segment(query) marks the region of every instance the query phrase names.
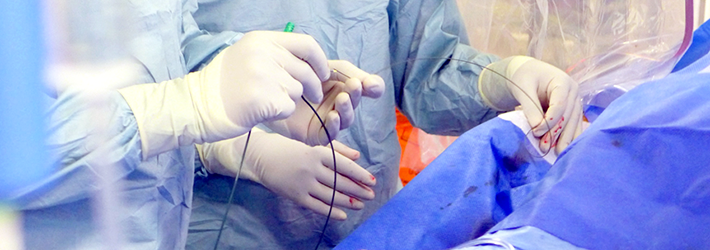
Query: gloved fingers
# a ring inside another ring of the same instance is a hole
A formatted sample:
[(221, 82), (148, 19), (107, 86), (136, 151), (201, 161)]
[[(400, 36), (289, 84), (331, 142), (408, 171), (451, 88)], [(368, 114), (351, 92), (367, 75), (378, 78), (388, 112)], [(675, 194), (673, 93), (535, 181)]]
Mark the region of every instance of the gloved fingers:
[[(285, 119), (295, 112), (296, 106), (295, 101), (300, 101), (300, 95), (294, 97), (296, 90), (290, 90), (287, 88), (297, 88), (297, 86), (291, 86), (296, 85), (300, 86), (300, 84), (293, 79), (292, 82), (284, 84), (284, 86), (290, 86), (285, 88), (287, 93), (282, 92), (278, 91), (272, 94), (273, 96), (269, 98), (270, 100), (270, 104), (260, 108), (266, 109), (257, 113), (262, 114), (267, 114), (261, 119), (265, 119), (262, 122)], [(250, 124), (252, 127), (258, 124)]]
[(552, 145), (556, 143), (558, 133), (555, 133), (560, 131), (562, 127), (561, 123), (562, 123), (564, 118), (562, 118), (555, 124), (551, 126), (552, 129), (543, 135), (540, 139), (539, 143), (539, 147), (540, 151), (544, 154), (547, 154), (549, 151), (553, 146)]
[(360, 152), (351, 148), (340, 142), (334, 139), (331, 143), (333, 144), (333, 149), (338, 153), (339, 153), (344, 156), (353, 161), (358, 160), (360, 157)]
[(384, 81), (380, 76), (368, 73), (360, 69), (348, 61), (340, 60), (329, 60), (330, 67), (339, 73), (333, 73), (331, 79), (334, 79), (345, 82), (350, 78), (356, 78), (360, 81), (362, 90), (362, 96), (373, 98), (377, 98), (381, 96), (384, 91), (385, 86)]
[(366, 77), (362, 80), (363, 88), (363, 95), (372, 98), (379, 98), (384, 93), (385, 87), (384, 79), (378, 75), (372, 74)]
[[(577, 101), (577, 92), (579, 88), (576, 82), (566, 74), (561, 73), (550, 80), (550, 84), (545, 91), (550, 101), (549, 100), (547, 111), (544, 119), (555, 125), (561, 117), (566, 117), (569, 121), (571, 111), (574, 107), (574, 102)], [(543, 134), (548, 131), (544, 131), (545, 127), (538, 127), (533, 133)], [(562, 126), (564, 127), (568, 122), (563, 121)]]
[(362, 94), (362, 84), (360, 80), (356, 78), (351, 78), (345, 81), (344, 91), (349, 95), (349, 99), (351, 103), (352, 109), (356, 108), (359, 104)]
[[(374, 191), (370, 188), (363, 184), (359, 184), (348, 178), (338, 173), (337, 178), (337, 182), (335, 186), (336, 190), (340, 192), (355, 198), (362, 200), (373, 200), (375, 195)], [(317, 178), (320, 183), (328, 187), (333, 188), (333, 177), (334, 179), (333, 171), (319, 171)]]
[[(545, 117), (550, 119), (555, 122), (556, 113), (564, 112), (563, 113), (552, 128), (543, 135), (542, 140), (543, 142), (540, 146), (541, 151), (545, 153), (557, 145), (561, 134), (573, 117), (571, 117), (576, 107), (576, 104), (579, 103), (576, 92), (576, 88), (570, 84), (559, 85), (559, 83), (555, 86), (568, 86), (567, 89), (571, 89), (566, 96), (566, 101), (562, 102), (558, 101), (555, 105), (558, 107), (562, 107), (555, 110), (555, 114), (551, 114), (549, 109)], [(556, 90), (548, 90), (548, 94), (553, 92)], [(564, 90), (566, 87), (558, 87)], [(570, 132), (575, 131), (572, 128)]]
[(329, 60), (328, 62), (329, 66), (332, 71), (330, 79), (339, 81), (344, 82), (351, 78), (355, 78), (361, 81), (370, 74), (360, 69), (356, 66), (348, 61), (344, 60)]
[(323, 100), (323, 89), (319, 78), (309, 64), (292, 55), (287, 51), (281, 50), (281, 59), (280, 63), (284, 70), (294, 79), (302, 84), (302, 94), (310, 101), (314, 103), (321, 103)]
[(311, 196), (319, 200), (327, 205), (331, 203), (331, 200), (333, 200), (333, 206), (358, 210), (364, 208), (364, 203), (357, 199), (337, 191), (335, 193), (335, 197), (333, 197), (333, 189), (323, 185), (317, 187), (310, 190), (309, 193)]
[[(304, 90), (304, 85), (300, 82), (291, 76), (288, 72), (284, 71), (276, 71), (272, 73), (272, 77), (266, 79), (271, 82), (276, 82), (276, 85), (272, 84), (271, 88), (265, 88), (263, 91), (264, 93), (257, 97), (259, 98), (266, 99), (265, 96), (277, 95), (280, 93), (286, 93), (291, 101), (295, 103), (295, 102), (300, 100)], [(278, 98), (269, 98), (275, 100)]]
[(531, 127), (535, 136), (538, 137), (542, 135), (542, 133), (539, 134), (535, 133), (535, 129), (539, 126), (545, 127), (546, 123), (543, 120), (543, 111), (537, 92), (537, 83), (526, 81), (517, 81), (516, 85), (508, 82), (508, 86), (511, 92), (522, 108), (525, 115)]
[(323, 82), (330, 78), (330, 69), (328, 66), (328, 61), (325, 54), (314, 38), (306, 34), (290, 33), (267, 31), (261, 31), (271, 33), (272, 40), (300, 59), (308, 63), (320, 80), (319, 82)]
[[(341, 118), (337, 111), (331, 109), (326, 115), (321, 117), (324, 121), (325, 127), (321, 126), (323, 125), (318, 126), (319, 130), (318, 131), (318, 140), (315, 145), (310, 146), (322, 145), (326, 145), (336, 138), (340, 130)], [(320, 123), (315, 117), (316, 121), (315, 122), (319, 125)], [(326, 133), (325, 129), (327, 129), (327, 133)], [(328, 136), (330, 136), (330, 140), (329, 140)]]
[[(374, 186), (376, 183), (376, 181), (372, 175), (366, 170), (353, 161), (342, 155), (336, 153), (337, 168), (337, 172), (342, 175), (345, 176), (353, 181), (361, 183), (368, 186)], [(332, 170), (334, 168), (332, 155), (327, 147), (322, 147), (318, 150), (326, 150), (329, 152), (320, 152), (322, 164)], [(323, 182), (332, 182), (332, 172), (331, 174), (330, 180), (326, 180)]]
[[(324, 216), (327, 216), (330, 208), (330, 206), (324, 202), (310, 195), (299, 203), (306, 208)], [(338, 208), (334, 207), (332, 209), (331, 218), (337, 220), (343, 221), (347, 218), (347, 214), (342, 210)], [(331, 201), (328, 199), (328, 203)]]
[(578, 131), (581, 130), (581, 126), (583, 121), (582, 117), (581, 106), (581, 101), (576, 100), (571, 113), (569, 117), (569, 122), (565, 126), (559, 138), (555, 147), (556, 153), (559, 155), (576, 137)]
[[(544, 122), (533, 128), (533, 134), (538, 137), (556, 128), (553, 125), (555, 125), (564, 117), (568, 118), (569, 112), (572, 108), (572, 103), (569, 102), (571, 95), (570, 86), (571, 85), (560, 79), (552, 78), (543, 93), (548, 96), (548, 108), (543, 118), (542, 118)], [(576, 99), (576, 90), (574, 96)]]
[(335, 103), (335, 110), (339, 115), (340, 119), (339, 130), (345, 129), (352, 125), (354, 121), (354, 109), (351, 102), (349, 93), (341, 92), (336, 96)]

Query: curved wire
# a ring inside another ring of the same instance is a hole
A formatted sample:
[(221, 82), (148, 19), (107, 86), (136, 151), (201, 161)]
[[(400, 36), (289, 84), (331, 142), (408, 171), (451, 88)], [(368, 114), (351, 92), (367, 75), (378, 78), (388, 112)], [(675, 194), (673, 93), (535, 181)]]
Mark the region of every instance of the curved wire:
[[(449, 61), (453, 61), (471, 64), (482, 68), (488, 70), (493, 73), (501, 77), (505, 80), (510, 83), (518, 89), (530, 100), (534, 103), (534, 99), (517, 84), (510, 79), (504, 75), (498, 72), (476, 62), (462, 59), (451, 58), (445, 57), (419, 57), (417, 58), (409, 58), (403, 61), (393, 63), (388, 66), (377, 71), (376, 70), (374, 74), (380, 75), (384, 70), (391, 69), (392, 67), (417, 61), (423, 61), (427, 60), (432, 61), (437, 60)], [(547, 128), (548, 132), (552, 127), (549, 123), (544, 117), (545, 113), (542, 109), (539, 105), (537, 108), (543, 118), (542, 120)], [(540, 157), (545, 157), (554, 149), (550, 147), (551, 148)], [(532, 132), (534, 128), (531, 125), (531, 129), (525, 133), (526, 136)]]
[(314, 248), (317, 250), (323, 239), (333, 208), (334, 200), (336, 192), (337, 174), (337, 170), (336, 157), (334, 148), (331, 137), (323, 121), (319, 115), (313, 107), (305, 98), (306, 97), (301, 96), (302, 100), (307, 104), (316, 116), (321, 124), (325, 132), (328, 139), (331, 143), (330, 144), (331, 149), (333, 158), (333, 169), (334, 173), (333, 190), (328, 214), (325, 222), (320, 236), (318, 242)]
[[(329, 140), (333, 158), (333, 168), (334, 174), (333, 191), (329, 208), (329, 211), (318, 241), (315, 248), (317, 250), (321, 243), (324, 237), (330, 217), (332, 213), (333, 205), (336, 192), (337, 176), (337, 168), (335, 151), (330, 134), (320, 116), (311, 104), (301, 95), (302, 100), (306, 103), (316, 116), (325, 132), (328, 139)], [(374, 74), (379, 74), (386, 70), (396, 66), (416, 61), (429, 60), (447, 60), (468, 63), (488, 70), (504, 79), (520, 90), (528, 99), (533, 100), (520, 86), (504, 75), (485, 66), (475, 62), (461, 59), (441, 57), (421, 57), (419, 58), (412, 58), (399, 62), (391, 64), (388, 66), (375, 72)], [(226, 221), (236, 187), (237, 181), (242, 168), (243, 162), (251, 133), (250, 129), (240, 163), (230, 195), (224, 217), (223, 218), (214, 249), (216, 250)], [(541, 107), (537, 107), (545, 124), (549, 130), (551, 127), (546, 119), (544, 119), (544, 112)], [(348, 78), (351, 78), (340, 71), (333, 69), (333, 73), (338, 73)], [(552, 149), (551, 147), (542, 157), (546, 156)], [(532, 128), (526, 133), (526, 135), (532, 132), (533, 128)]]

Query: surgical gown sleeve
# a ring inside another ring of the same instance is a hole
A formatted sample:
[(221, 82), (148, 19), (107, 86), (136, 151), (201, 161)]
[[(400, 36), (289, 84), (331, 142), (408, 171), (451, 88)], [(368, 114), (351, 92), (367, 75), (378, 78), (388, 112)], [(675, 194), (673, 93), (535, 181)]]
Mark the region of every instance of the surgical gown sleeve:
[[(397, 105), (414, 125), (429, 133), (448, 135), (458, 135), (479, 124), (496, 116), (498, 113), (484, 105), (478, 92), (477, 79), (483, 67), (499, 59), (496, 56), (479, 52), (468, 45), (467, 34), (456, 4), (455, 0), (392, 0), (387, 8), (390, 18), (390, 41), (391, 59)], [(454, 60), (438, 59), (449, 58)]]
[(198, 7), (197, 1), (193, 0), (183, 0), (182, 17), (183, 24), (182, 41), (181, 47), (185, 58), (186, 69), (191, 72), (198, 70), (208, 63), (223, 49), (234, 43), (242, 37), (242, 33), (230, 31), (224, 31), (216, 34), (212, 34), (206, 31), (200, 29), (194, 19), (193, 14), (197, 11)]
[[(104, 137), (108, 139), (107, 143), (100, 145), (91, 145), (87, 142), (94, 136), (97, 136), (97, 127), (93, 125), (90, 109), (87, 100), (75, 92), (69, 91), (51, 102), (49, 109), (45, 114), (45, 119), (48, 126), (48, 137), (46, 141), (51, 156), (50, 163), (55, 169), (54, 173), (40, 182), (26, 188), (16, 195), (14, 201), (22, 209), (38, 209), (68, 203), (87, 198), (94, 192), (100, 188), (95, 181), (101, 178), (95, 168), (97, 163), (116, 166), (115, 171), (116, 176), (108, 177), (114, 181), (123, 178), (135, 169), (136, 162), (140, 162), (140, 140), (135, 119), (127, 105), (117, 93), (110, 95), (108, 121), (110, 126), (103, 131)], [(103, 156), (96, 155), (99, 148), (105, 152)]]
[[(121, 206), (112, 208), (111, 212), (129, 245), (126, 249), (178, 249), (184, 247), (187, 234), (187, 226), (192, 195), (194, 147), (188, 146), (160, 154), (142, 161), (140, 141), (136, 120), (124, 99), (116, 91), (108, 95), (107, 105), (102, 111), (108, 126), (99, 128), (96, 124), (96, 117), (87, 100), (75, 92), (67, 92), (53, 100), (46, 114), (46, 121), (48, 125), (47, 141), (54, 170), (50, 176), (18, 193), (12, 201), (23, 213), (25, 243), (26, 249), (44, 249), (48, 246), (59, 249), (100, 249), (104, 243), (96, 226), (95, 201), (106, 183), (111, 183), (119, 191), (110, 195)], [(101, 143), (89, 143), (100, 133)], [(113, 175), (105, 175), (107, 167)]]

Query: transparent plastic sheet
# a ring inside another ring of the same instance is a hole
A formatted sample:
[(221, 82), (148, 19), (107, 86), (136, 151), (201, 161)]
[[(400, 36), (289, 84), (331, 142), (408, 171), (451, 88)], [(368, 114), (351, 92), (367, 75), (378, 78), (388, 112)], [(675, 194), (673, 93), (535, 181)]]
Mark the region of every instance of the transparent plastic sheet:
[(400, 164), (409, 168), (418, 174), (422, 170), (447, 148), (457, 137), (455, 136), (441, 136), (428, 134), (422, 130), (417, 128), (413, 128), (409, 136), (409, 139), (406, 146), (403, 150), (403, 156)]
[(686, 7), (683, 0), (632, 0), (620, 1), (598, 0), (457, 0), (473, 47), (477, 49), (504, 57), (515, 55), (526, 55), (540, 59), (564, 70), (580, 83), (580, 96), (583, 100), (587, 117), (591, 120), (612, 100), (641, 83), (661, 78), (670, 72), (684, 49), (682, 45), (690, 39), (686, 34), (692, 32), (692, 21), (690, 32), (686, 28)]
[[(472, 46), (479, 50), (497, 55), (503, 58), (515, 55), (526, 55), (540, 59), (564, 70), (580, 83), (579, 95), (583, 100), (585, 115), (592, 122), (611, 101), (641, 83), (661, 78), (670, 73), (684, 49), (684, 42), (688, 42), (686, 22), (686, 7), (683, 0), (628, 0), (624, 1), (590, 0), (457, 0)], [(404, 147), (402, 165), (418, 172), (449, 145), (454, 138), (427, 134), (414, 127), (412, 134), (418, 145)]]

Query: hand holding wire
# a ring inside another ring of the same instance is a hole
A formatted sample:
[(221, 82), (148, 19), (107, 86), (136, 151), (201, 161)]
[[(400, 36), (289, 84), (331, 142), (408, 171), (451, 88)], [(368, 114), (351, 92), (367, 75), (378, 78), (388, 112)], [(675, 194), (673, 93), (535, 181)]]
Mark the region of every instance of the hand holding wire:
[[(286, 119), (263, 123), (272, 130), (289, 138), (301, 141), (311, 146), (320, 145), (327, 145), (330, 141), (326, 135), (325, 130), (329, 131), (332, 139), (336, 138), (339, 131), (347, 128), (353, 123), (355, 115), (355, 109), (359, 104), (362, 97), (376, 98), (382, 95), (384, 88), (384, 81), (380, 76), (370, 74), (358, 68), (348, 61), (331, 60), (327, 62), (331, 70), (330, 78), (322, 83), (323, 100), (320, 104), (297, 102), (295, 112)], [(325, 126), (320, 124), (315, 113), (310, 109), (309, 104), (311, 104), (317, 113), (323, 118)]]
[(485, 103), (492, 108), (501, 111), (511, 111), (515, 106), (520, 105), (531, 127), (534, 136), (540, 138), (540, 150), (545, 154), (554, 147), (559, 154), (575, 137), (581, 133), (581, 101), (578, 95), (578, 83), (561, 70), (544, 62), (526, 56), (514, 56), (489, 65), (483, 70), (479, 79), (479, 91)]
[[(353, 161), (361, 157), (358, 152), (337, 141), (333, 141), (335, 156), (334, 160), (330, 147), (318, 146), (313, 147), (279, 135), (265, 132), (255, 128), (252, 132), (248, 150), (244, 157), (244, 163), (240, 177), (259, 183), (278, 195), (288, 198), (296, 203), (317, 213), (324, 215), (328, 215), (330, 204), (334, 205), (332, 219), (343, 220), (348, 216), (340, 208), (353, 209), (357, 210), (365, 207), (362, 201), (373, 199), (375, 195), (371, 188), (376, 183), (371, 174)], [(238, 163), (243, 159), (239, 157), (245, 145), (246, 136), (241, 136), (233, 139), (207, 144), (202, 147), (203, 159), (209, 169), (214, 173), (235, 177), (238, 170)], [(331, 203), (331, 193), (335, 190), (335, 200)], [(332, 185), (337, 177), (337, 186)], [(335, 168), (335, 161), (337, 161), (337, 172)]]

